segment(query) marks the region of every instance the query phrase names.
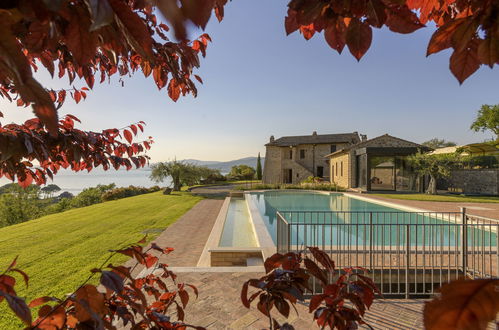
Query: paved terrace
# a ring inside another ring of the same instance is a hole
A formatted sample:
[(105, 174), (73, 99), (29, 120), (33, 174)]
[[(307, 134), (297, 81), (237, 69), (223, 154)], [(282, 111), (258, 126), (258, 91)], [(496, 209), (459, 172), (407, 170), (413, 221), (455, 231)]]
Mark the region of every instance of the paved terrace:
[(359, 196), (369, 198), (375, 200), (391, 203), (402, 205), (404, 206), (422, 209), (430, 211), (441, 212), (460, 212), (460, 207), (466, 207), (468, 215), (469, 214), (486, 217), (488, 218), (499, 219), (499, 203), (473, 203), (451, 202), (434, 202), (424, 201), (402, 200), (389, 198), (385, 198), (378, 196), (374, 196), (370, 194), (359, 194)]
[[(212, 272), (194, 271), (182, 267), (195, 267), (221, 207), (224, 199), (206, 199), (201, 201), (175, 223), (166, 229), (155, 241), (158, 245), (174, 247), (175, 251), (170, 255), (163, 258), (162, 262), (169, 264), (177, 272), (180, 281), (195, 285), (199, 290), (200, 294), (198, 300), (192, 300), (186, 310), (186, 322), (195, 325), (203, 326), (212, 329), (257, 329), (268, 328), (268, 320), (254, 308), (248, 310), (240, 303), (240, 290), (244, 281), (248, 279), (263, 276), (259, 273), (237, 272)], [(415, 300), (377, 299), (367, 314), (365, 318), (374, 329), (423, 329), (422, 315), (424, 300)], [(469, 207), (470, 213), (490, 217), (499, 218), (499, 204), (473, 203), (437, 203), (413, 201), (403, 201), (362, 195), (366, 197), (433, 211), (458, 211), (461, 206)], [(298, 315), (292, 311), (288, 320), (297, 329), (310, 329), (317, 328), (313, 322), (306, 305), (297, 305)], [(197, 192), (219, 198), (227, 191), (227, 187), (212, 187)]]

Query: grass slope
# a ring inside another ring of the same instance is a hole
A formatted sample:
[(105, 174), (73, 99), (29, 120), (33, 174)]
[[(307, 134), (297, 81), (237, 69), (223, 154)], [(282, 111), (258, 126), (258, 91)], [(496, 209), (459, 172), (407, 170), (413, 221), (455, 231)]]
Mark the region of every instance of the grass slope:
[(386, 198), (404, 200), (430, 201), (435, 202), (459, 202), (468, 203), (499, 203), (499, 197), (487, 196), (473, 196), (451, 195), (440, 195), (418, 194), (372, 194), (373, 196), (377, 196)]
[[(27, 301), (39, 296), (50, 295), (61, 297), (72, 291), (90, 275), (89, 270), (101, 264), (108, 255), (108, 250), (119, 248), (126, 244), (136, 242), (144, 236), (143, 231), (152, 228), (166, 228), (196, 204), (201, 198), (185, 193), (175, 193), (171, 195), (164, 195), (160, 192), (152, 193), (94, 205), (47, 216), (20, 224), (6, 227), (0, 229), (0, 274), (18, 254), (18, 267), (26, 272), (30, 277), (30, 286), (26, 290), (21, 278), (18, 278), (18, 295), (26, 297)], [(0, 329), (10, 329), (23, 328), (3, 300), (0, 304)], [(112, 260), (113, 265), (123, 263), (128, 257), (119, 255)], [(156, 234), (147, 236), (151, 240)]]

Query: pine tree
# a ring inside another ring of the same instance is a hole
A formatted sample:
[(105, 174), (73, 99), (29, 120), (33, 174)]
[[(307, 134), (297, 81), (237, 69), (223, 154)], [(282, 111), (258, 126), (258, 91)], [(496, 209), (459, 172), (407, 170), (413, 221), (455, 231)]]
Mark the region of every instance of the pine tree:
[(257, 178), (258, 180), (262, 180), (262, 171), (261, 160), (260, 153), (258, 153), (257, 164), (256, 172)]

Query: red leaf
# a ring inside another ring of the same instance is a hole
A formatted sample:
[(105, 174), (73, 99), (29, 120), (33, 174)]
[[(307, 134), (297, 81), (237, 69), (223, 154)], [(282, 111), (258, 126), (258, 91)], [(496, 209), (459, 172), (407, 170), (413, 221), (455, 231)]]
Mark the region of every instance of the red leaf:
[(131, 125), (130, 128), (135, 136), (136, 134), (137, 136), (137, 127), (135, 125)]
[(195, 79), (197, 80), (202, 84), (203, 84), (203, 80), (197, 75), (194, 75)]
[(464, 50), (460, 52), (454, 51), (450, 59), (450, 67), (451, 71), (461, 84), (471, 75), (480, 68), (480, 62), (477, 55), (477, 40), (475, 40), (471, 42), (470, 41), (471, 47)]
[(448, 284), (444, 284), (440, 290), (441, 296), (425, 304), (424, 311), (424, 322), (425, 328), (429, 330), (450, 329), (486, 329), (489, 321), (494, 321), (499, 311), (499, 279), (479, 279), (477, 280), (457, 280)]
[(132, 143), (133, 139), (133, 137), (130, 131), (126, 130), (123, 131), (125, 139), (130, 143)]
[(406, 34), (411, 33), (425, 26), (425, 25), (420, 22), (417, 15), (413, 12), (405, 5), (392, 5), (387, 8), (387, 18), (385, 23), (391, 31)]
[(82, 96), (80, 91), (76, 90), (73, 95), (73, 97), (76, 103), (78, 104), (81, 100), (81, 98)]
[(385, 24), (387, 17), (385, 10), (386, 7), (381, 0), (370, 0), (368, 1), (367, 2), (367, 19), (369, 23), (375, 27), (379, 28), (383, 26), (383, 24)]
[(108, 0), (115, 13), (116, 17), (119, 21), (119, 25), (124, 27), (123, 32), (128, 36), (127, 40), (135, 51), (145, 57), (151, 59), (155, 58), (152, 48), (153, 40), (145, 23), (136, 13), (132, 11), (129, 5), (125, 2), (121, 0)]
[(185, 308), (188, 303), (189, 299), (189, 296), (186, 290), (180, 289), (178, 292), (180, 298), (183, 306)]
[(347, 28), (343, 20), (335, 20), (329, 25), (328, 25), (324, 32), (324, 36), (326, 41), (330, 47), (334, 49), (341, 54), (342, 50), (343, 50), (346, 43), (346, 32)]
[[(50, 306), (46, 305), (39, 310), (39, 318), (35, 322), (37, 325), (37, 329), (53, 330), (54, 329), (62, 329), (66, 323), (66, 312), (64, 307), (60, 306), (56, 307), (54, 311)], [(70, 325), (69, 323), (66, 325)]]
[(300, 31), (303, 35), (306, 40), (308, 40), (312, 38), (316, 31), (315, 30), (313, 22), (312, 24), (311, 24), (304, 26), (300, 26)]
[(495, 64), (499, 62), (499, 39), (492, 35), (488, 36), (484, 40), (480, 40), (480, 43), (478, 47), (478, 58), (482, 63), (487, 65), (492, 68)]
[(158, 260), (158, 258), (154, 256), (150, 255), (148, 255), (145, 260), (145, 262), (146, 268), (150, 268), (156, 264)]
[(71, 24), (68, 24), (64, 36), (65, 43), (73, 56), (74, 59), (80, 66), (88, 63), (95, 57), (97, 44), (97, 34), (93, 32), (90, 32), (91, 21), (87, 10), (83, 10), (82, 6), (72, 6), (73, 10), (71, 12)]
[(29, 277), (25, 272), (21, 270), (16, 268), (12, 268), (11, 270), (10, 268), (10, 271), (19, 273), (20, 274), (21, 274), (25, 283), (26, 287), (28, 287)]
[(347, 29), (346, 38), (346, 42), (352, 55), (359, 61), (367, 51), (371, 45), (372, 39), (372, 29), (366, 22), (362, 22), (358, 19), (352, 19), (349, 24)]
[(249, 281), (246, 281), (243, 285), (241, 292), (241, 299), (243, 306), (247, 307), (245, 308), (250, 308), (250, 304), (247, 297), (248, 291)]
[(326, 295), (322, 294), (317, 294), (319, 295), (315, 295), (310, 299), (309, 308), (309, 312), (311, 313), (318, 308), (324, 299), (325, 299)]
[(449, 48), (452, 44), (451, 42), (453, 34), (459, 25), (463, 23), (465, 19), (457, 19), (448, 22), (439, 28), (432, 36), (427, 49), (427, 56), (445, 49)]
[[(92, 316), (84, 305), (86, 303), (87, 307), (98, 315), (102, 315), (106, 308), (104, 302), (104, 295), (98, 291), (94, 285), (87, 284), (77, 290), (75, 294), (77, 303), (75, 306), (76, 316), (79, 321), (82, 322), (89, 320), (93, 317)], [(116, 274), (113, 275), (117, 276)]]
[(289, 11), (288, 9), (288, 14), (285, 18), (285, 30), (287, 35), (288, 35), (298, 30), (299, 26), (299, 25), (296, 18), (296, 11), (290, 9)]
[(307, 271), (321, 281), (323, 285), (327, 285), (327, 280), (325, 276), (324, 277), (324, 272), (318, 267), (316, 263), (315, 263), (311, 260), (307, 258), (305, 258), (304, 263), (307, 270)]
[(53, 301), (58, 301), (58, 299), (53, 297), (48, 296), (44, 296), (35, 299), (30, 302), (28, 306), (32, 308), (37, 307), (45, 303)]
[(28, 306), (24, 300), (16, 296), (0, 291), (0, 296), (3, 296), (6, 300), (8, 304), (11, 309), (23, 322), (29, 326), (31, 326), (32, 319), (31, 312)]
[(100, 279), (100, 283), (107, 288), (119, 294), (123, 291), (124, 287), (123, 278), (119, 276), (116, 272), (110, 271), (102, 271), (101, 277)]
[(328, 254), (321, 250), (316, 247), (308, 247), (309, 250), (317, 261), (330, 272), (334, 271), (335, 267), (334, 261), (330, 258)]

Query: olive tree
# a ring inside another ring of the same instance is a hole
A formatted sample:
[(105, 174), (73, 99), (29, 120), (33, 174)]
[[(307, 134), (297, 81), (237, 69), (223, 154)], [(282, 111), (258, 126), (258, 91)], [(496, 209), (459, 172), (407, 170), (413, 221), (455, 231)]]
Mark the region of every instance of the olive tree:
[(430, 181), (426, 190), (426, 194), (437, 194), (437, 180), (440, 178), (450, 177), (452, 166), (456, 163), (458, 155), (454, 154), (431, 154), (419, 152), (408, 157), (409, 162), (417, 173), (421, 176), (427, 175), (430, 176)]
[(170, 178), (172, 182), (174, 191), (180, 191), (181, 187), (185, 185), (193, 185), (201, 183), (201, 180), (220, 172), (204, 166), (198, 166), (194, 164), (183, 161), (172, 160), (174, 161), (156, 163), (151, 166), (152, 170), (150, 177), (154, 182), (163, 182), (165, 179)]

